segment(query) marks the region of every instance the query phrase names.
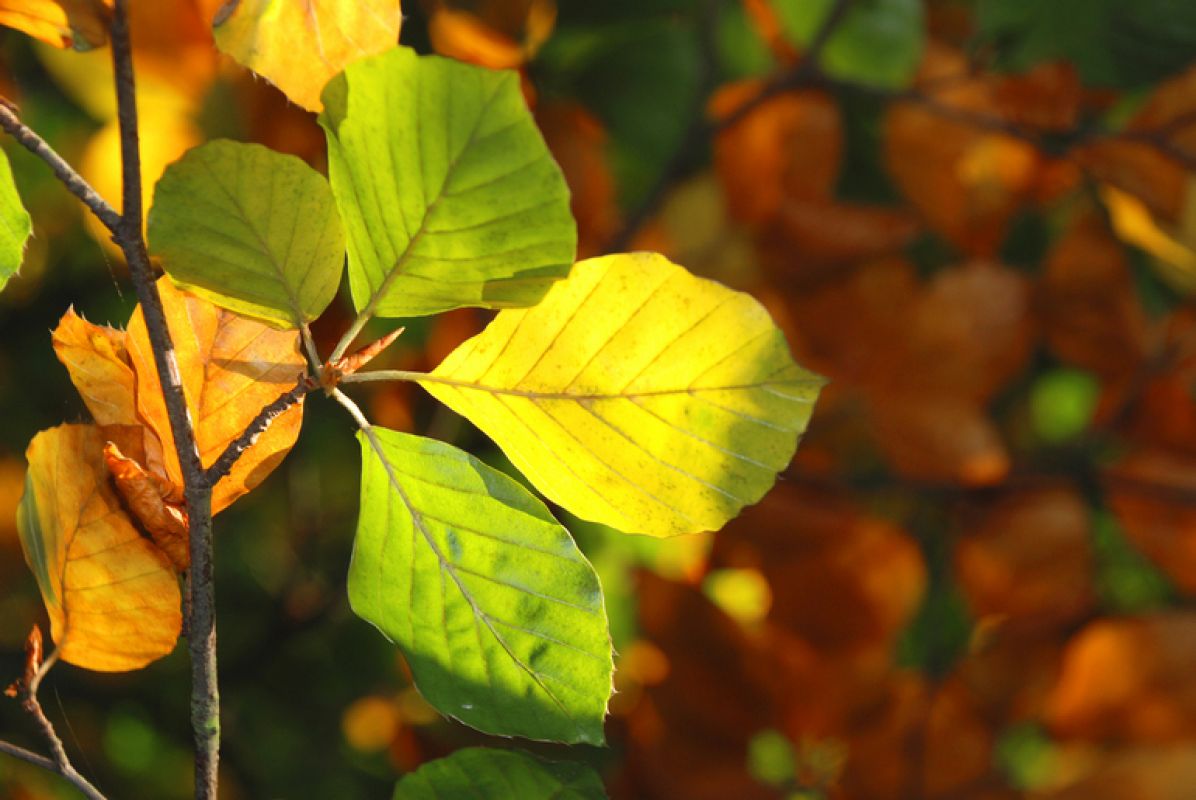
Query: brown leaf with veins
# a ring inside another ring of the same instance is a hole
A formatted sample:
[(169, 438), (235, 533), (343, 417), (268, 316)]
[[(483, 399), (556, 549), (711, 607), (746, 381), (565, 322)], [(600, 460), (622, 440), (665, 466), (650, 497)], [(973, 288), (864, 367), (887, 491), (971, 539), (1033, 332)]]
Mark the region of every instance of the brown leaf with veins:
[(18, 513), (18, 525), (26, 558), (37, 579), (51, 623), (51, 634), (63, 659), (78, 666), (99, 671), (124, 671), (137, 669), (173, 651), (181, 626), (180, 594), (176, 572), (165, 554), (138, 532), (121, 507), (104, 467), (101, 434), (94, 426), (63, 425), (36, 435), (27, 450), (28, 469), (25, 494)]
[[(163, 277), (158, 282), (203, 465), (208, 468), (257, 415), (261, 409), (295, 387), (297, 377), (305, 371), (305, 363), (298, 349), (299, 332), (276, 330), (185, 293)], [(212, 512), (217, 513), (259, 484), (280, 463), (297, 438), (302, 421), (302, 399), (272, 422), (213, 489)], [(184, 483), (142, 313), (138, 307), (129, 323), (128, 348), (137, 379), (138, 414), (161, 441), (165, 452), (165, 476), (177, 487)]]

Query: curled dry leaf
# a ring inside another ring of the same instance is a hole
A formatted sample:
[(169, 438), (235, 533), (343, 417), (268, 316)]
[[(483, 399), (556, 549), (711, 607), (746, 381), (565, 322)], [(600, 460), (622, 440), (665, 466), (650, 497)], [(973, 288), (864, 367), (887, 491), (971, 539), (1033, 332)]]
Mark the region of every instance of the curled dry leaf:
[(188, 534), (189, 524), (186, 512), (183, 508), (167, 501), (175, 489), (166, 479), (145, 469), (140, 463), (123, 455), (116, 443), (108, 442), (103, 449), (104, 461), (118, 491), (124, 499), (127, 507), (179, 572), (186, 570), (190, 563)]
[(102, 456), (103, 438), (95, 426), (65, 425), (39, 433), (28, 447), (26, 489), (19, 508), (18, 525), (27, 560), (37, 580), (50, 618), (51, 634), (63, 659), (78, 666), (99, 671), (125, 671), (139, 668), (173, 651), (181, 626), (180, 594), (176, 572), (168, 558), (155, 544), (142, 536), (126, 515), (109, 483)]

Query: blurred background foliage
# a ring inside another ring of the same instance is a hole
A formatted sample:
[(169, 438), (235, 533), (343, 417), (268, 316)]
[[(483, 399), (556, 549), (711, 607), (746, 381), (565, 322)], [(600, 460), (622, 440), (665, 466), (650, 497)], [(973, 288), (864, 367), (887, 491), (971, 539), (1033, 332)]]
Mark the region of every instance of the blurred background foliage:
[[(566, 519), (604, 579), (618, 658), (607, 749), (532, 746), (541, 753), (593, 763), (615, 798), (1185, 800), (1196, 780), (1196, 307), (1196, 6), (1188, 0), (607, 0), (409, 0), (402, 40), (420, 50), (522, 72), (526, 96), (573, 189), (583, 257), (625, 247), (660, 249), (693, 270), (758, 295), (782, 324), (801, 363), (831, 378), (797, 458), (773, 493), (722, 532), (654, 542)], [(344, 584), (356, 511), (356, 451), (349, 419), (312, 395), (297, 448), (268, 483), (219, 519), (217, 560), (226, 797), (386, 797), (397, 775), (485, 737), (438, 717), (411, 687), (397, 651), (347, 609)], [(123, 324), (135, 302), (118, 253), (38, 161), (4, 142), (36, 229), (23, 269), (0, 299), (0, 684), (20, 674), (22, 640), (43, 612), (12, 522), (23, 484), (23, 450), (34, 432), (86, 414), (51, 350), (48, 332), (71, 303), (92, 321)], [(261, 142), (325, 168), (323, 138), (312, 116), (213, 51), (206, 25), (220, 0), (137, 0), (133, 5), (147, 186), (191, 145), (218, 136)], [(41, 693), (80, 769), (113, 797), (187, 798), (190, 791), (187, 660), (181, 651), (138, 674), (98, 675), (59, 665)], [(0, 92), (110, 200), (118, 200), (118, 161), (108, 53), (58, 51), (6, 30), (0, 37)], [(362, 397), (378, 424), (452, 440), (502, 468), (502, 456), (474, 429), (409, 386), (383, 386)], [(428, 369), (486, 321), (483, 312), (465, 311), (414, 322), (387, 358), (389, 367)], [(0, 796), (23, 800), (71, 796), (58, 779), (0, 758)], [(4, 737), (37, 745), (16, 703), (0, 702)], [(344, 301), (316, 327), (325, 352), (349, 321)]]

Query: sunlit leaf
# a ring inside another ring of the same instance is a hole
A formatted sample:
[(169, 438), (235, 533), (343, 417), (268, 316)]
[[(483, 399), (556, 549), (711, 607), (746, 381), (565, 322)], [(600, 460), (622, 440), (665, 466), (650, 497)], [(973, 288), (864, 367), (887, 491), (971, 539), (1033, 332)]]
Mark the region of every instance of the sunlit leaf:
[[(211, 465), (264, 407), (294, 387), (304, 368), (296, 330), (281, 331), (217, 307), (200, 298), (181, 292), (165, 277), (158, 282), (203, 465)], [(260, 483), (280, 463), (297, 438), (302, 421), (302, 401), (276, 418), (213, 490), (213, 514), (218, 512)], [(182, 470), (179, 466), (150, 343), (140, 307), (129, 323), (128, 348), (137, 379), (138, 414), (160, 439), (166, 454), (166, 476), (177, 486), (183, 486)]]
[(181, 626), (180, 595), (176, 573), (166, 555), (138, 532), (122, 510), (119, 499), (109, 485), (103, 462), (101, 434), (94, 426), (65, 425), (37, 434), (27, 450), (28, 469), (25, 493), (18, 512), (18, 525), (27, 560), (38, 581), (51, 623), (51, 634), (64, 660), (81, 667), (102, 671), (125, 671), (139, 668), (173, 651)]
[(107, 39), (108, 18), (112, 4), (110, 0), (0, 0), (0, 25), (14, 28), (49, 44), (59, 47), (74, 47), (80, 50), (86, 50), (104, 44)]
[(400, 0), (312, 0), (302, 3), (267, 0), (229, 0), (213, 18), (213, 32), (218, 47), (242, 64), (275, 84), (294, 102), (312, 111), (319, 111), (321, 91), (330, 78), (355, 60), (384, 51), (397, 43), (402, 20)]
[(344, 236), (330, 190), (324, 178), (296, 157), (277, 153), (259, 145), (216, 140), (194, 149), (169, 167), (157, 185), (147, 227), (151, 251), (162, 257), (165, 269), (179, 285), (226, 308), (262, 319), (278, 327), (294, 327), (317, 318), (333, 299), (339, 285), (344, 257)]
[(1139, 198), (1112, 187), (1104, 187), (1100, 193), (1109, 211), (1114, 230), (1121, 239), (1144, 250), (1153, 256), (1160, 276), (1175, 289), (1186, 294), (1196, 293), (1196, 180), (1188, 180), (1185, 207), (1186, 211), (1182, 226), (1173, 230), (1155, 220), (1147, 206)]
[(533, 309), (501, 312), (485, 331), (462, 345), (422, 382), (427, 390), (487, 432), (539, 490), (577, 515), (627, 531), (665, 535), (716, 529), (767, 492), (792, 457), (823, 380), (794, 363), (784, 338), (763, 307), (751, 297), (696, 277), (659, 255), (642, 253), (604, 257), (582, 262)]
[(327, 107), (319, 119), (328, 134), (331, 183), (348, 235), (350, 285), (355, 305), (383, 316), (425, 315), (463, 306), (501, 307), (526, 306), (538, 301), (554, 281), (567, 274), (576, 250), (576, 228), (569, 209), (569, 192), (526, 106), (515, 72), (495, 72), (400, 48), (353, 65), (331, 83), (323, 96)]
[(547, 762), (519, 751), (482, 748), (468, 748), (426, 764), (400, 781), (395, 790), (392, 800), (440, 800), (444, 798), (468, 798), (472, 800), (507, 800), (512, 797), (521, 800), (603, 800), (607, 796), (598, 775), (588, 766), (571, 762)]
[(72, 381), (98, 425), (140, 425), (134, 400), (136, 379), (126, 345), (126, 332), (93, 324), (80, 317), (72, 307), (63, 316), (52, 333), (52, 343), (56, 356), (67, 368)]
[(0, 151), (0, 290), (15, 275), (22, 263), (26, 244), (32, 232), (32, 224), (30, 216), (24, 207), (13, 179), (8, 159), (4, 153)]
[(361, 510), (349, 579), (349, 598), (354, 610), (401, 646), (422, 694), (441, 711), (487, 733), (596, 744), (603, 742), (602, 724), (611, 687), (612, 655), (599, 580), (568, 534), (541, 503), (517, 482), (448, 444), (375, 427), (359, 435), (363, 456)]

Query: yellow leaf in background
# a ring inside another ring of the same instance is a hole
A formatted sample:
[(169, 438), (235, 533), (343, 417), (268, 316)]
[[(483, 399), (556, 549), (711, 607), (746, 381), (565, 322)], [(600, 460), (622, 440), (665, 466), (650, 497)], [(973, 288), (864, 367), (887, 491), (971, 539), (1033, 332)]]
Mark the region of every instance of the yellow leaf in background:
[(311, 111), (322, 111), (320, 95), (325, 83), (354, 60), (389, 49), (397, 44), (402, 20), (399, 0), (309, 0), (303, 3), (272, 0), (229, 0), (213, 18), (213, 30), (218, 47), (243, 65), (269, 80), (294, 102)]
[(663, 535), (718, 529), (747, 505), (757, 502), (789, 463), (824, 380), (794, 364), (784, 337), (761, 305), (749, 296), (697, 277), (657, 254), (635, 253), (581, 261), (535, 308), (502, 311), (484, 332), (460, 345), (422, 384), (432, 394), (487, 432), (541, 492), (577, 515), (626, 531)]
[(181, 626), (180, 593), (176, 574), (167, 557), (133, 527), (108, 483), (102, 456), (102, 436), (95, 426), (65, 425), (37, 434), (27, 451), (28, 468), (25, 491), (18, 513), (18, 527), (27, 560), (36, 577), (50, 618), (52, 635), (64, 660), (81, 667), (99, 671), (125, 671), (139, 668), (173, 651)]
[(1101, 188), (1101, 195), (1109, 211), (1115, 232), (1123, 241), (1140, 248), (1154, 257), (1157, 270), (1162, 278), (1176, 290), (1186, 293), (1196, 292), (1196, 179), (1189, 178), (1183, 211), (1179, 226), (1170, 232), (1157, 222), (1144, 202), (1131, 194), (1107, 185)]
[[(298, 349), (298, 332), (277, 330), (259, 322), (244, 318), (177, 289), (167, 278), (158, 281), (203, 464), (209, 467), (265, 406), (294, 387), (305, 366)], [(215, 514), (258, 485), (280, 463), (297, 438), (302, 421), (302, 402), (277, 417), (213, 490), (212, 507)], [(137, 380), (137, 402), (139, 415), (158, 436), (166, 453), (166, 478), (179, 487), (183, 482), (145, 323), (139, 307), (128, 325), (128, 347)]]
[(0, 25), (17, 29), (35, 38), (60, 48), (73, 47), (80, 50), (87, 50), (104, 44), (107, 39), (108, 17), (112, 3), (99, 0), (0, 0)]

